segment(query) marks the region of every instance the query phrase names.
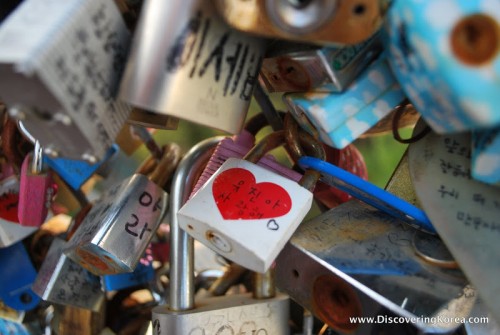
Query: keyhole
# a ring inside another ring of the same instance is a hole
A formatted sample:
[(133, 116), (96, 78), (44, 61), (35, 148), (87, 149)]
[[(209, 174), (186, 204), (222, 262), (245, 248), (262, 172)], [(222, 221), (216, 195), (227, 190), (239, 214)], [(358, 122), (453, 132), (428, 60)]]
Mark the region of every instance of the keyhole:
[(345, 307), (349, 306), (350, 303), (349, 298), (345, 293), (340, 290), (334, 290), (331, 295), (332, 300), (341, 307), (345, 308)]
[(451, 47), (454, 54), (460, 61), (468, 65), (479, 66), (491, 61), (495, 58), (500, 48), (500, 27), (494, 19), (484, 14), (474, 14), (466, 17), (459, 21), (454, 27), (450, 36)]
[(313, 0), (288, 0), (288, 1), (291, 5), (292, 6), (297, 9), (302, 9), (308, 6), (312, 1)]

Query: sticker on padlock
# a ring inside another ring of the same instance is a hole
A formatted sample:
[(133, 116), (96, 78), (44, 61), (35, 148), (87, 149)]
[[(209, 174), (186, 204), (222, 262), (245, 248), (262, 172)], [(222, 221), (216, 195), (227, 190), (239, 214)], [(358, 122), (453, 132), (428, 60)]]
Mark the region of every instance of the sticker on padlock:
[(370, 65), (354, 82), (344, 93), (318, 93), (314, 92), (286, 94), (283, 98), (293, 116), (297, 118), (299, 123), (303, 113), (307, 116), (318, 132), (321, 140), (325, 143), (339, 149), (343, 149), (368, 130), (387, 115), (406, 98), (390, 69), (386, 59), (386, 55), (382, 54), (379, 58)]
[(45, 152), (73, 159), (98, 160), (103, 157), (126, 120), (130, 109), (126, 104), (113, 98), (124, 64), (130, 36), (114, 1), (100, 0), (95, 1), (81, 0), (70, 0), (63, 3), (49, 3), (38, 0), (26, 0), (5, 20), (0, 29), (0, 44), (10, 46), (0, 51), (0, 84), (2, 99), (9, 107), (10, 115), (24, 122), (25, 126), (35, 138), (39, 140)]
[[(69, 241), (65, 250), (65, 254), (88, 270), (97, 275), (114, 274), (133, 271), (144, 253), (151, 239), (167, 209), (167, 200), (168, 196), (164, 189), (180, 158), (180, 147), (174, 144), (164, 146), (162, 159), (157, 164), (149, 179), (145, 175), (135, 174), (119, 184), (106, 191), (102, 197), (93, 207), (73, 236)], [(152, 156), (149, 160), (155, 160)]]
[[(277, 255), (311, 207), (313, 195), (311, 191), (319, 177), (318, 172), (306, 171), (299, 184), (255, 164), (267, 152), (284, 143), (285, 139), (284, 131), (278, 131), (269, 135), (260, 142), (245, 156), (245, 160), (229, 158), (197, 193), (177, 213), (180, 226), (196, 239), (225, 257), (254, 271), (263, 273), (268, 270)], [(324, 152), (317, 152), (324, 159)]]
[(2, 272), (2, 276), (0, 280), (0, 299), (8, 306), (16, 310), (27, 311), (35, 308), (39, 304), (40, 299), (31, 289), (32, 285), (35, 280), (37, 273), (22, 242), (19, 242), (8, 247), (0, 249), (0, 263), (3, 268)]
[[(477, 289), (480, 296), (495, 318), (500, 321), (500, 302), (494, 294), (500, 289), (500, 283), (497, 279), (500, 275), (498, 261), (493, 255), (497, 254), (499, 249), (498, 238), (500, 231), (500, 191), (497, 187), (474, 180), (471, 176), (471, 137), (469, 133), (438, 135), (432, 132), (421, 140), (409, 146), (410, 175), (415, 187), (416, 193), (424, 210), (433, 223), (436, 229), (465, 273)], [(415, 129), (415, 133), (419, 132), (424, 125), (421, 121)]]
[(260, 0), (243, 2), (236, 0), (217, 0), (215, 3), (220, 13), (227, 22), (232, 26), (247, 33), (261, 35), (272, 38), (298, 40), (323, 44), (343, 45), (359, 43), (368, 38), (377, 31), (381, 24), (387, 1), (383, 0), (341, 1), (322, 0), (306, 1), (288, 1), (284, 0), (270, 1)]
[(120, 290), (136, 286), (146, 285), (151, 282), (155, 278), (155, 274), (152, 263), (145, 264), (140, 261), (132, 273), (124, 273), (112, 275), (106, 275), (102, 277), (102, 282), (105, 292)]
[[(500, 44), (498, 29), (500, 22), (500, 5), (497, 0), (466, 1), (394, 0), (388, 12), (386, 24), (387, 40), (391, 66), (402, 87), (415, 107), (433, 130), (441, 134), (467, 131), (500, 125), (500, 114), (495, 112), (500, 102), (499, 88), (500, 66), (500, 55), (498, 51)], [(443, 20), (442, 13), (447, 13), (447, 19)]]
[(101, 161), (94, 163), (89, 163), (83, 160), (77, 160), (65, 158), (54, 158), (44, 155), (43, 158), (45, 163), (69, 185), (74, 190), (79, 190), (84, 183), (95, 173), (99, 170), (99, 168), (117, 154), (119, 150), (118, 146), (114, 143), (108, 150), (104, 157)]
[(307, 91), (324, 92), (343, 92), (359, 74), (382, 52), (383, 47), (379, 32), (365, 41), (352, 46), (346, 46), (341, 48), (325, 47), (321, 48), (317, 46), (302, 44), (295, 44), (279, 41), (270, 45), (264, 59), (260, 73), (262, 81), (269, 92), (303, 92)]
[(33, 290), (39, 297), (48, 302), (92, 310), (99, 311), (105, 299), (103, 291), (101, 289), (100, 279), (67, 257), (63, 252), (67, 242), (60, 238), (55, 238), (52, 243), (48, 252), (43, 262), (33, 286)]
[[(152, 318), (152, 324), (153, 334), (158, 335), (166, 333), (179, 334), (194, 334), (237, 333), (288, 334), (289, 298), (281, 294), (271, 297), (274, 286), (271, 278), (266, 277), (256, 282), (268, 287), (271, 294), (260, 294), (259, 290), (255, 290), (255, 298), (250, 294), (235, 294), (227, 296), (206, 298), (194, 302), (194, 256), (193, 239), (179, 227), (178, 215), (173, 215), (171, 219), (171, 252), (169, 300), (169, 306), (160, 306), (153, 309)], [(173, 180), (170, 200), (172, 213), (176, 213), (189, 195), (190, 189), (194, 184), (194, 176), (201, 170), (208, 159), (207, 153), (217, 145), (220, 139), (214, 138), (204, 141), (194, 146), (184, 157), (180, 163)], [(209, 319), (214, 321), (206, 323)]]
[[(496, 185), (500, 185), (500, 127), (492, 129), (474, 132), (472, 134), (472, 141), (471, 174), (474, 179), (489, 184)], [(458, 143), (454, 142), (450, 142), (452, 147), (458, 147)]]
[[(352, 317), (377, 317), (385, 315), (382, 310), (387, 309), (399, 317), (415, 318), (411, 325), (424, 332), (449, 332), (461, 325), (456, 320), (468, 316), (476, 298), (475, 292), (442, 241), (436, 236), (416, 231), (394, 217), (356, 200), (352, 200), (301, 224), (277, 259), (276, 273), (278, 286), (300, 304), (337, 331), (358, 334), (377, 334), (373, 324), (353, 322)], [(405, 195), (405, 200), (414, 203), (416, 196), (409, 178), (408, 158), (404, 157), (387, 186), (387, 192)], [(441, 317), (446, 322), (434, 322), (433, 317)]]
[[(231, 29), (220, 19), (211, 1), (197, 0), (167, 2), (160, 0), (149, 0), (144, 3), (128, 61), (121, 85), (119, 95), (122, 100), (139, 107), (162, 114), (166, 114), (232, 133), (239, 133), (243, 125), (258, 75), (264, 50), (264, 40), (240, 33)], [(153, 40), (161, 41), (160, 45), (149, 42)]]
[(39, 227), (46, 219), (53, 199), (57, 191), (57, 186), (52, 177), (52, 171), (43, 168), (43, 162), (42, 149), (38, 141), (35, 144), (34, 152), (26, 157), (21, 168), (18, 214), (19, 223), (24, 226), (32, 226)]

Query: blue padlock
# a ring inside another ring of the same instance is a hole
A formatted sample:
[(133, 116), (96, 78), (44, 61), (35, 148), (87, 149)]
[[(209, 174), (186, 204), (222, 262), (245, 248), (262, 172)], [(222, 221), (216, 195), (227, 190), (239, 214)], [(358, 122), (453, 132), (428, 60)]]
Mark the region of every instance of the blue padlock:
[(284, 99), (294, 117), (301, 124), (301, 117), (305, 114), (317, 130), (320, 138), (324, 143), (338, 149), (343, 149), (386, 116), (399, 104), (405, 99), (405, 95), (389, 67), (385, 53), (378, 58), (342, 93), (320, 93), (314, 92), (285, 94)]
[(8, 306), (16, 310), (25, 311), (30, 310), (36, 307), (41, 299), (33, 292), (31, 288), (35, 280), (37, 273), (22, 242), (18, 242), (6, 248), (0, 249), (0, 265), (2, 268), (2, 274), (0, 277), (0, 299)]
[(500, 115), (497, 111), (500, 101), (500, 27), (500, 2), (496, 0), (394, 0), (387, 15), (386, 28), (389, 59), (395, 74), (412, 103), (435, 132), (442, 134), (487, 128), (500, 124)]
[(146, 285), (152, 282), (155, 278), (155, 274), (152, 263), (144, 264), (144, 262), (140, 262), (137, 266), (133, 272), (128, 273), (124, 273), (112, 275), (106, 275), (102, 276), (102, 284), (105, 291), (116, 291), (128, 288), (142, 285)]
[(91, 164), (85, 161), (65, 158), (52, 158), (44, 155), (44, 162), (61, 177), (72, 189), (77, 190), (105, 163), (119, 151), (118, 145), (114, 144), (108, 151), (103, 159), (97, 163)]
[[(485, 130), (472, 133), (472, 145), (471, 170), (471, 174), (474, 179), (486, 183), (494, 185), (500, 185), (500, 128)], [(453, 150), (458, 152), (459, 146), (452, 143), (447, 143), (448, 150)]]

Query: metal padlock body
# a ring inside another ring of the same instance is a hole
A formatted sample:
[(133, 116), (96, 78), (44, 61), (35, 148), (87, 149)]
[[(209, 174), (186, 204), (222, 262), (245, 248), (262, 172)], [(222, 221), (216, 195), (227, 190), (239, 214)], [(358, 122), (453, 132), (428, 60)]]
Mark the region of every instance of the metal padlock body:
[(91, 210), (70, 240), (64, 252), (69, 257), (96, 275), (114, 274), (133, 271), (148, 245), (152, 235), (156, 230), (166, 210), (168, 202), (168, 194), (144, 175), (136, 174), (106, 192), (95, 206)]
[(379, 32), (364, 42), (355, 45), (338, 48), (330, 47), (316, 47), (304, 44), (294, 44), (290, 45), (279, 43), (270, 47), (274, 51), (268, 51), (264, 59), (260, 73), (266, 88), (270, 92), (304, 92), (308, 91), (323, 92), (343, 92), (359, 74), (382, 52), (383, 47)]
[(417, 256), (413, 246), (415, 231), (396, 219), (384, 213), (357, 201), (353, 200), (329, 211), (301, 225), (277, 259), (276, 272), (278, 287), (288, 294), (296, 301), (322, 319), (338, 331), (359, 334), (370, 334), (373, 324), (365, 323), (353, 323), (349, 317), (373, 317), (378, 320), (384, 317), (384, 307), (401, 317), (414, 318), (412, 324), (419, 329), (428, 332), (449, 332), (461, 324), (454, 319), (464, 318), (468, 316), (474, 304), (476, 293), (460, 270), (440, 267)]
[(113, 157), (119, 150), (118, 146), (114, 143), (108, 150), (102, 160), (92, 164), (82, 160), (63, 158), (52, 158), (45, 155), (43, 159), (45, 163), (67, 183), (73, 190), (79, 190), (84, 183), (95, 173), (99, 170), (99, 168)]
[(281, 294), (270, 300), (253, 299), (250, 293), (243, 295), (239, 294), (219, 297), (212, 297), (197, 301), (195, 309), (191, 310), (178, 312), (170, 310), (165, 305), (153, 308), (153, 330), (155, 335), (165, 334), (198, 334), (202, 335), (233, 334), (253, 334), (258, 335), (273, 334), (288, 335), (288, 320), (289, 300), (288, 296)]
[(292, 181), (255, 164), (239, 159), (229, 158), (196, 194), (179, 210), (177, 215), (180, 227), (196, 239), (223, 256), (251, 270), (263, 273), (268, 269), (279, 252), (293, 233), (311, 207), (313, 195), (309, 191)]
[(34, 137), (39, 140), (46, 153), (57, 153), (61, 156), (76, 159), (101, 159), (109, 148), (125, 121), (130, 109), (127, 105), (113, 98), (123, 66), (130, 38), (120, 13), (113, 1), (101, 0), (94, 1), (84, 0), (70, 0), (63, 3), (48, 3), (38, 0), (29, 0), (22, 3), (5, 21), (0, 30), (0, 42), (9, 48), (3, 48), (0, 54), (0, 64), (2, 100), (11, 107), (10, 112), (12, 116), (23, 121), (25, 126)]
[(216, 0), (216, 5), (224, 20), (237, 29), (252, 34), (256, 34), (272, 38), (298, 40), (323, 44), (342, 45), (359, 43), (368, 38), (379, 28), (382, 22), (382, 14), (386, 1), (371, 0), (359, 1), (339, 1), (323, 0), (303, 2), (287, 1), (270, 1), (260, 0), (243, 3), (237, 0)]
[[(299, 125), (302, 114), (306, 115), (318, 131), (320, 139), (326, 144), (339, 149), (343, 149), (391, 112), (391, 110), (403, 100), (405, 96), (396, 79), (392, 74), (384, 54), (382, 55), (364, 71), (345, 92), (339, 94), (335, 93), (314, 93), (316, 92), (285, 94), (284, 99), (294, 117), (298, 120)], [(312, 131), (306, 128), (305, 131)]]
[(52, 243), (35, 281), (33, 285), (33, 290), (39, 297), (48, 302), (81, 308), (95, 311), (99, 311), (105, 297), (101, 289), (100, 278), (92, 274), (63, 254), (63, 250), (67, 242), (59, 238), (55, 238)]
[(5, 304), (13, 309), (25, 311), (30, 310), (36, 307), (40, 301), (37, 295), (31, 289), (32, 285), (35, 280), (37, 273), (22, 242), (19, 242), (6, 248), (0, 249), (0, 263), (2, 267), (2, 274), (0, 282), (0, 298)]
[(155, 279), (155, 272), (152, 263), (150, 263), (147, 265), (140, 262), (134, 270), (133, 272), (128, 273), (124, 273), (112, 275), (106, 275), (102, 277), (102, 286), (106, 292), (112, 291), (116, 291), (136, 286), (146, 285)]
[[(469, 1), (465, 0), (449, 2), (395, 0), (392, 4), (387, 16), (386, 27), (388, 46), (391, 66), (402, 87), (416, 108), (434, 131), (441, 134), (459, 132), (495, 126), (500, 124), (500, 115), (494, 112), (499, 104), (500, 55), (498, 53), (498, 26), (500, 22), (500, 7), (497, 0)], [(448, 18), (443, 21), (440, 13), (447, 13)], [(475, 37), (469, 37), (472, 30)]]
[[(193, 196), (223, 164), (228, 158), (243, 158), (254, 145), (255, 143), (255, 137), (246, 130), (244, 129), (241, 133), (232, 138), (225, 138), (218, 144), (215, 150), (192, 191), (191, 196)], [(296, 182), (298, 182), (302, 176), (301, 174), (278, 163), (272, 155), (265, 155), (257, 164), (280, 175), (290, 179)]]
[[(127, 66), (123, 77), (119, 95), (122, 100), (139, 107), (162, 114), (166, 114), (232, 133), (239, 133), (243, 125), (260, 67), (264, 44), (263, 40), (237, 32), (231, 29), (221, 20), (210, 1), (198, 0), (167, 2), (160, 0), (150, 0), (145, 2), (135, 34)], [(159, 45), (150, 41), (160, 41)], [(184, 96), (178, 92), (189, 94)]]
[(50, 170), (44, 171), (38, 174), (35, 174), (30, 171), (31, 166), (31, 162), (33, 158), (31, 154), (24, 159), (21, 169), (19, 201), (19, 208), (18, 213), (19, 223), (24, 226), (31, 226), (38, 227), (44, 222), (47, 217), (52, 200), (56, 192), (56, 186)]
[[(471, 176), (475, 179), (482, 182), (494, 185), (500, 185), (500, 135), (499, 128), (472, 132), (472, 146), (471, 169)], [(452, 147), (458, 147), (458, 142), (455, 146), (453, 140), (449, 139), (450, 143)]]

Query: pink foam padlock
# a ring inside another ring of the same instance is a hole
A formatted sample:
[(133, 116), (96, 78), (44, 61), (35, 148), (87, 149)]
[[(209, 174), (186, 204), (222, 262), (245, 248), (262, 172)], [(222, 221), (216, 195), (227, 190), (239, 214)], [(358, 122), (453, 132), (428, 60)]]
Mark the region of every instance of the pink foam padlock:
[[(255, 134), (267, 124), (263, 114), (258, 114), (249, 120), (240, 134), (232, 137), (225, 138), (219, 143), (192, 191), (190, 198), (203, 186), (206, 182), (222, 165), (228, 158), (243, 158), (255, 144)], [(298, 183), (302, 176), (301, 174), (287, 167), (282, 165), (271, 155), (265, 155), (257, 164)]]
[(37, 141), (34, 152), (26, 156), (21, 167), (18, 216), (20, 224), (24, 226), (33, 226), (38, 227), (45, 221), (54, 196), (57, 190), (57, 186), (54, 181), (50, 170), (43, 171), (42, 149)]

